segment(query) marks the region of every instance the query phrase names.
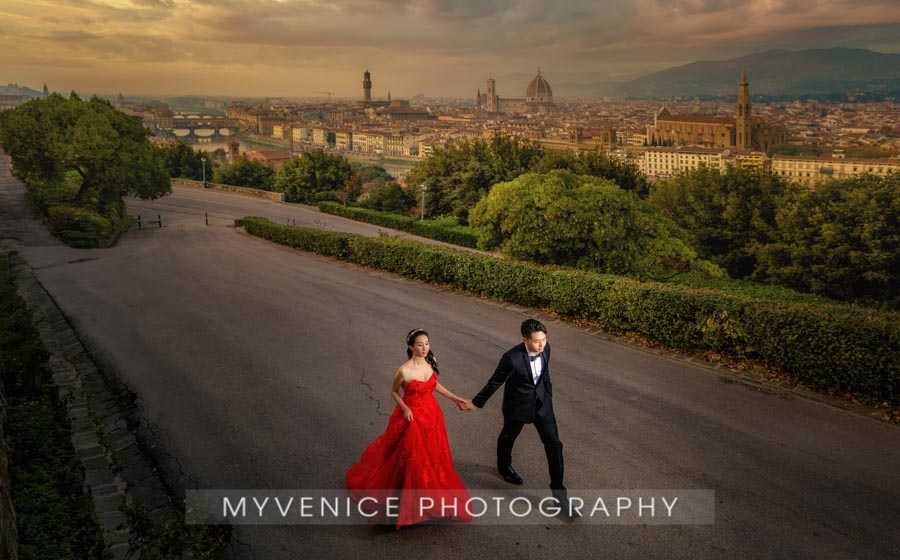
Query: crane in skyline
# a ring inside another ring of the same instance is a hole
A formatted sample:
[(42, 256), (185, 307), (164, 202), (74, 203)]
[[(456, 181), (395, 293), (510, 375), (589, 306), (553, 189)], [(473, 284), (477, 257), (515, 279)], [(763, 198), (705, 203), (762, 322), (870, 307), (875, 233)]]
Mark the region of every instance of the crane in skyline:
[(313, 91), (312, 93), (320, 94), (324, 94), (328, 95), (328, 99), (330, 103), (332, 101), (332, 97), (334, 94), (334, 92), (328, 91)]

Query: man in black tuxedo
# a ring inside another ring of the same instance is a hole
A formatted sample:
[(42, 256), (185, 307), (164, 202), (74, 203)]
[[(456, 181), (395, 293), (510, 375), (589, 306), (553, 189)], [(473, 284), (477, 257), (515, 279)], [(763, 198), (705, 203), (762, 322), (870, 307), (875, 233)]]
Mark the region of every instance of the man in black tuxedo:
[[(567, 491), (563, 484), (564, 466), (562, 449), (552, 404), (552, 387), (548, 365), (550, 357), (550, 347), (547, 343), (546, 326), (534, 319), (527, 319), (520, 325), (523, 342), (503, 354), (493, 374), (484, 387), (473, 399), (466, 404), (466, 409), (481, 408), (499, 387), (505, 383), (502, 407), (504, 422), (497, 444), (497, 467), (500, 475), (511, 484), (522, 484), (523, 480), (512, 467), (512, 450), (516, 439), (525, 424), (534, 423), (545, 449), (550, 473), (550, 484), (553, 494), (563, 506), (568, 507)], [(576, 515), (569, 507), (569, 515)]]

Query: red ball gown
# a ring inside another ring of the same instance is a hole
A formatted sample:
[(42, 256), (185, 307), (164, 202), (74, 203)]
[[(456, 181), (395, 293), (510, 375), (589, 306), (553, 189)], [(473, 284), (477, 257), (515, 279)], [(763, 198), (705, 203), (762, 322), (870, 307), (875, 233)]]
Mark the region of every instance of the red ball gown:
[[(364, 452), (360, 461), (349, 470), (346, 476), (347, 487), (352, 498), (360, 502), (359, 507), (372, 516), (369, 521), (384, 524), (395, 524), (396, 528), (432, 520), (472, 521), (466, 508), (469, 495), (454, 468), (441, 409), (433, 393), (438, 376), (434, 373), (426, 382), (415, 380), (403, 384), (403, 400), (413, 413), (413, 422), (407, 422), (400, 407), (395, 407), (385, 431)], [(387, 508), (387, 497), (392, 497), (393, 506)]]

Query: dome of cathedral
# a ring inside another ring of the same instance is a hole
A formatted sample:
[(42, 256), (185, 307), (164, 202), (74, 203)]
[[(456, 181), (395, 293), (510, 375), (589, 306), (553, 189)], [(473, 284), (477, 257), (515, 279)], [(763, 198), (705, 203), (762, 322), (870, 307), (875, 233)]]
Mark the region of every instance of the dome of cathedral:
[(527, 86), (525, 98), (527, 102), (552, 102), (552, 90), (548, 82), (543, 78), (539, 68), (537, 75)]

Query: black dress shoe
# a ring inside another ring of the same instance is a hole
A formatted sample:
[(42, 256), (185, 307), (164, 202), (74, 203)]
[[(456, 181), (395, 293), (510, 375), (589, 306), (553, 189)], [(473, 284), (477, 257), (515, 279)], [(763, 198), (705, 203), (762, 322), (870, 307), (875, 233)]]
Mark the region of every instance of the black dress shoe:
[(511, 484), (520, 485), (523, 483), (523, 480), (510, 465), (506, 467), (497, 470), (502, 478), (507, 482)]

